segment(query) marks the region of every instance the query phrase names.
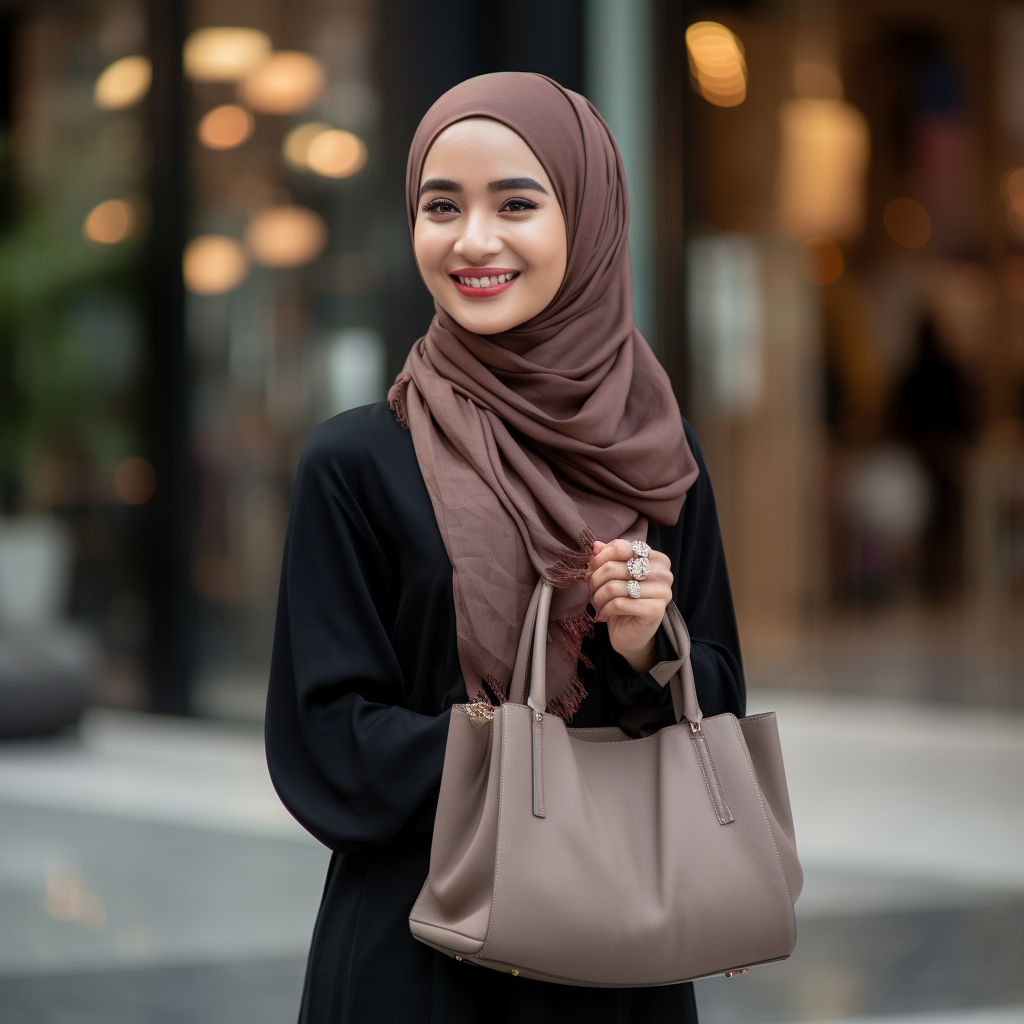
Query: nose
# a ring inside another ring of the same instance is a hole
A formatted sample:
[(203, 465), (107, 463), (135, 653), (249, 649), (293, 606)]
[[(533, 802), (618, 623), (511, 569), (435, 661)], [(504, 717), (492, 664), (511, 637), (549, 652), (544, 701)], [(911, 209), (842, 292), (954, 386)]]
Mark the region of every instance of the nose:
[(503, 250), (504, 246), (501, 240), (494, 234), (494, 221), (486, 211), (479, 210), (470, 212), (463, 222), (463, 229), (454, 247), (454, 251), (471, 263), (479, 263), (495, 256)]

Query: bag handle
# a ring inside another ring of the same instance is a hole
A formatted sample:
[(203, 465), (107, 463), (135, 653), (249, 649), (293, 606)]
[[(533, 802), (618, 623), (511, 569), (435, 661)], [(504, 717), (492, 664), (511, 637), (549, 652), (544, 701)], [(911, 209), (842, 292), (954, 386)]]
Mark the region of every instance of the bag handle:
[[(542, 579), (537, 583), (528, 608), (518, 650), (509, 693), (511, 703), (526, 703), (535, 711), (544, 712), (547, 704), (546, 667), (547, 634), (553, 587)], [(698, 703), (690, 655), (690, 640), (684, 619), (673, 601), (666, 609), (663, 625), (678, 658), (674, 660), (660, 663), (651, 670), (652, 676), (662, 685), (668, 684), (671, 690), (674, 716), (677, 723), (685, 718), (696, 732), (703, 717)], [(527, 665), (530, 667), (530, 684), (526, 687)]]

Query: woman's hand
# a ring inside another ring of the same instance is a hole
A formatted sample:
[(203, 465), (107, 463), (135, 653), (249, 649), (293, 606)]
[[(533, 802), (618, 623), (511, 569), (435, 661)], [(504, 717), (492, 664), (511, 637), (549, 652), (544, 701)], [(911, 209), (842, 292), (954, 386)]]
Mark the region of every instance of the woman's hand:
[(656, 650), (655, 634), (673, 597), (672, 591), (673, 577), (669, 558), (659, 551), (651, 550), (649, 555), (650, 575), (639, 583), (640, 597), (629, 597), (627, 585), (631, 578), (626, 564), (634, 555), (630, 540), (617, 539), (609, 543), (595, 542), (589, 582), (591, 605), (595, 608), (595, 620), (607, 622), (611, 645), (639, 673), (647, 672), (655, 664)]

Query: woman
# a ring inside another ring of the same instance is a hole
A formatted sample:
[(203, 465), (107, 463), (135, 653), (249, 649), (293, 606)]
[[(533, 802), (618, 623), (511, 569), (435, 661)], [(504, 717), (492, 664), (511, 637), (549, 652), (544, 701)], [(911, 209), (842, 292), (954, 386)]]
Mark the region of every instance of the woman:
[[(337, 416), (313, 431), (299, 466), (286, 544), (266, 724), (268, 762), (281, 799), (308, 830), (334, 851), (310, 952), (300, 1020), (317, 1024), (563, 1022), (638, 1024), (697, 1019), (691, 985), (612, 990), (556, 986), (461, 964), (411, 938), (406, 920), (426, 875), (451, 704), (474, 699), (504, 700), (526, 607), (539, 574), (556, 584), (549, 662), (549, 710), (581, 726), (613, 724), (639, 729), (671, 714), (669, 696), (648, 671), (674, 655), (659, 627), (668, 601), (675, 600), (689, 626), (699, 700), (706, 714), (743, 711), (744, 693), (736, 627), (712, 494), (691, 429), (683, 422), (665, 374), (632, 322), (627, 195), (621, 159), (608, 128), (587, 100), (536, 74), (497, 74), (467, 81), (448, 92), (427, 112), (412, 143), (407, 176), (408, 209), (418, 269), (435, 299), (437, 313), (385, 403)], [(634, 542), (649, 543), (651, 574), (637, 588), (626, 566)]]

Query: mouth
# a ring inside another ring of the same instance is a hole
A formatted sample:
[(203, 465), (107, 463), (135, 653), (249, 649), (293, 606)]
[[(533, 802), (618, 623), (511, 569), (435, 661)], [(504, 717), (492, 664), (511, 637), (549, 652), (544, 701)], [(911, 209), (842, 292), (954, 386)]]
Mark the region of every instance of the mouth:
[(493, 297), (509, 289), (522, 272), (500, 268), (464, 268), (449, 276), (457, 290), (464, 295), (475, 298)]

